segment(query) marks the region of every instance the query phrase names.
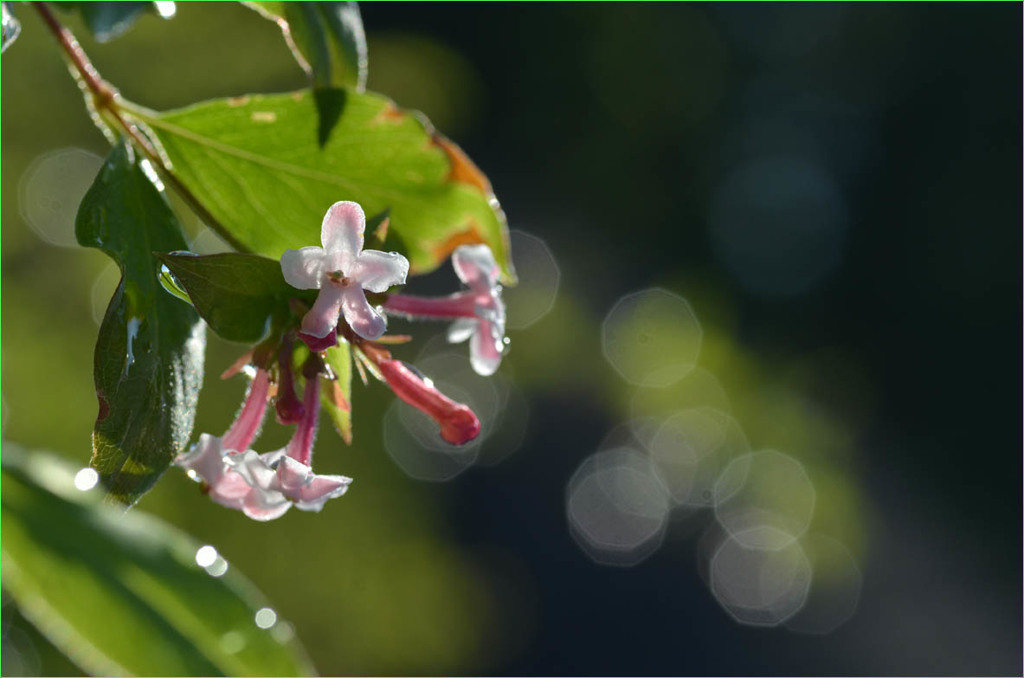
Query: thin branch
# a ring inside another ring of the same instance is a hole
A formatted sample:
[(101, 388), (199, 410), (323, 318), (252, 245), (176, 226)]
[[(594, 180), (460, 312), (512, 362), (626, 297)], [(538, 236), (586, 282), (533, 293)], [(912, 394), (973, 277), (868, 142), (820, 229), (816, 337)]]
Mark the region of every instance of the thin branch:
[(122, 100), (118, 91), (101, 77), (71, 31), (61, 24), (45, 1), (33, 1), (33, 5), (57, 40), (67, 59), (91, 96), (93, 106), (101, 116), (105, 114), (116, 123), (133, 143), (157, 168), (166, 182), (189, 206), (203, 222), (216, 231), (238, 251), (249, 250), (233, 237), (167, 166), (150, 139), (134, 124), (124, 116), (125, 111), (131, 116), (131, 107), (122, 105)]

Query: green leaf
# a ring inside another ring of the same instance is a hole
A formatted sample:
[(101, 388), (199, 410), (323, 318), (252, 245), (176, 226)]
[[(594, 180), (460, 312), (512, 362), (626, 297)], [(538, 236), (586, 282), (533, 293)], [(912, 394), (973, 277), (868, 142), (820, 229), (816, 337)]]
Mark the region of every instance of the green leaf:
[[(283, 622), (265, 631), (254, 623), (256, 611), (269, 606), (262, 594), (232, 565), (217, 578), (196, 564), (196, 554), (200, 544), (162, 521), (138, 511), (125, 514), (101, 503), (98, 493), (75, 490), (75, 472), (55, 457), (39, 452), (26, 453), (5, 441), (3, 452), (2, 489), (2, 581), (23, 612), (50, 640), (82, 668), (95, 675), (310, 675), (312, 668), (297, 641), (288, 638)], [(224, 563), (215, 563), (209, 570), (216, 574)]]
[(79, 244), (100, 249), (117, 261), (123, 275), (101, 323), (94, 356), (94, 377), (100, 411), (94, 428), (92, 465), (100, 474), (112, 497), (130, 505), (147, 491), (189, 441), (202, 377), (206, 330), (195, 311), (159, 289), (159, 263), (152, 252), (184, 249), (186, 245), (180, 225), (160, 191), (149, 180), (125, 145), (116, 145), (81, 203), (76, 221), (76, 233)]
[(21, 29), (20, 23), (13, 13), (12, 3), (5, 1), (2, 4), (2, 42), (0, 42), (0, 52), (5, 51), (16, 39), (20, 33)]
[(336, 378), (333, 382), (327, 382), (321, 389), (320, 398), (323, 409), (327, 413), (339, 435), (344, 439), (346, 443), (351, 444), (352, 438), (351, 403), (351, 386), (352, 368), (350, 346), (348, 342), (339, 336), (339, 345), (328, 349), (324, 355), (325, 362), (330, 368)]
[(313, 92), (319, 116), (318, 140), (321, 145), (325, 144), (344, 109), (346, 87), (360, 92), (364, 90), (367, 77), (367, 45), (363, 26), (357, 2), (249, 2), (245, 3), (262, 15), (278, 24), (295, 58), (311, 77)]
[(168, 253), (157, 255), (174, 277), (200, 315), (215, 333), (227, 340), (251, 344), (259, 342), (268, 336), (272, 327), (282, 327), (290, 315), (289, 301), (292, 297), (303, 299), (311, 306), (316, 296), (316, 290), (298, 290), (285, 283), (279, 261), (252, 254), (229, 253), (200, 256), (187, 253)]
[(330, 140), (322, 150), (312, 137), (318, 121), (312, 99), (307, 92), (216, 100), (160, 114), (123, 103), (125, 114), (146, 124), (161, 146), (172, 167), (167, 168), (216, 223), (209, 223), (237, 248), (278, 259), (286, 249), (320, 244), (320, 226), (327, 207), (339, 200), (356, 200), (369, 215), (389, 210), (389, 233), (401, 242), (414, 274), (436, 269), (460, 244), (487, 243), (502, 267), (505, 282), (514, 284), (505, 219), (487, 180), (457, 146), (435, 132), (421, 117), (399, 110), (385, 97), (348, 90), (344, 111)]
[(146, 11), (152, 11), (164, 18), (170, 18), (175, 12), (173, 2), (158, 4), (154, 2), (138, 1), (69, 1), (54, 3), (60, 8), (66, 11), (78, 10), (96, 40), (102, 43), (115, 39), (130, 29), (138, 17)]

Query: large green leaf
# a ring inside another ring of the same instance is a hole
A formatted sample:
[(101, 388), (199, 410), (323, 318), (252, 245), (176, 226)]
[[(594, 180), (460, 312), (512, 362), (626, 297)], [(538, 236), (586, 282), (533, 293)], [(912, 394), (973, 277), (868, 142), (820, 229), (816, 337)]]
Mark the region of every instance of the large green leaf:
[(304, 653), (282, 622), (264, 631), (255, 624), (256, 612), (269, 604), (235, 566), (224, 568), (224, 562), (206, 563), (209, 573), (197, 564), (198, 543), (161, 521), (137, 511), (126, 514), (101, 504), (97, 493), (75, 489), (74, 472), (56, 458), (40, 452), (25, 453), (5, 441), (3, 452), (2, 489), (2, 563), (4, 587), (13, 595), (23, 613), (66, 654), (89, 673), (100, 675), (310, 675), (311, 669)]
[(158, 8), (157, 3), (148, 1), (122, 0), (120, 1), (67, 1), (55, 3), (58, 7), (67, 11), (77, 10), (96, 40), (100, 42), (108, 42), (128, 31), (139, 16), (148, 11), (156, 13), (166, 19), (174, 15), (174, 2), (163, 3)]
[(202, 381), (205, 327), (194, 310), (161, 290), (158, 280), (160, 263), (153, 253), (185, 249), (186, 245), (180, 226), (164, 196), (151, 182), (125, 145), (119, 143), (112, 151), (80, 205), (76, 221), (76, 235), (81, 245), (100, 249), (117, 261), (123, 275), (101, 323), (94, 356), (94, 377), (100, 411), (93, 431), (93, 464), (112, 496), (127, 504), (133, 503), (153, 484), (187, 443), (192, 430), (199, 389)]
[(272, 327), (281, 327), (287, 320), (290, 313), (289, 299), (295, 297), (305, 299), (310, 306), (315, 299), (316, 291), (301, 291), (291, 287), (284, 280), (279, 261), (252, 254), (229, 253), (201, 256), (184, 253), (166, 253), (157, 255), (187, 294), (192, 304), (214, 332), (226, 340), (253, 344), (267, 337)]
[(457, 245), (483, 242), (491, 247), (507, 282), (514, 282), (504, 216), (485, 177), (454, 144), (435, 133), (421, 117), (397, 109), (391, 101), (378, 95), (345, 90), (347, 99), (338, 127), (322, 150), (313, 138), (318, 119), (309, 92), (208, 101), (188, 108), (157, 114), (125, 103), (126, 114), (147, 124), (161, 145), (174, 175), (217, 223), (210, 224), (238, 248), (278, 259), (286, 249), (319, 244), (321, 219), (330, 205), (339, 200), (355, 200), (371, 215), (390, 210), (389, 236), (398, 238), (415, 274), (430, 271), (440, 265)]
[(367, 45), (361, 16), (356, 2), (323, 1), (319, 2), (279, 2), (262, 1), (244, 3), (279, 25), (290, 48), (298, 62), (310, 75), (319, 116), (318, 140), (321, 145), (325, 143), (343, 111), (346, 98), (343, 88), (349, 87), (359, 92), (364, 91), (367, 75)]

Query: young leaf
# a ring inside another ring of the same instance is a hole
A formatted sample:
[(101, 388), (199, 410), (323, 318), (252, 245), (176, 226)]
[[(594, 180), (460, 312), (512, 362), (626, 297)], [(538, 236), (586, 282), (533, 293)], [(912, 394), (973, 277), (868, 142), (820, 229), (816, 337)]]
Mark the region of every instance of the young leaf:
[(391, 101), (378, 95), (347, 90), (347, 101), (336, 131), (322, 150), (312, 137), (317, 117), (309, 94), (257, 95), (231, 100), (214, 100), (183, 109), (157, 114), (125, 103), (126, 114), (146, 124), (161, 145), (171, 165), (168, 169), (218, 222), (210, 224), (238, 248), (277, 258), (287, 249), (319, 244), (321, 222), (328, 207), (339, 199), (359, 202), (368, 215), (390, 210), (388, 236), (402, 242), (413, 273), (429, 272), (441, 264), (459, 244), (487, 243), (502, 268), (504, 282), (514, 283), (505, 219), (486, 178), (454, 144), (433, 131), (421, 117), (397, 109)]
[(98, 42), (107, 42), (118, 37), (131, 28), (137, 18), (146, 11), (152, 11), (164, 18), (170, 18), (175, 13), (174, 2), (149, 2), (133, 0), (129, 1), (70, 1), (54, 3), (65, 11), (78, 10), (90, 31)]
[(324, 383), (320, 392), (321, 404), (333, 423), (336, 430), (346, 443), (351, 444), (352, 438), (351, 405), (351, 392), (352, 362), (349, 343), (339, 336), (339, 345), (328, 349), (324, 355), (325, 362), (336, 377), (334, 381)]
[(137, 511), (125, 514), (99, 503), (97, 493), (75, 489), (75, 471), (53, 456), (37, 451), (26, 453), (4, 442), (2, 478), (2, 551), (3, 583), (30, 621), (83, 669), (94, 675), (197, 675), (210, 676), (311, 675), (312, 668), (296, 640), (284, 640), (273, 628), (265, 630), (252, 623), (257, 611), (269, 605), (263, 595), (233, 565), (214, 577), (195, 562), (199, 543), (153, 517)]
[(343, 111), (346, 99), (344, 88), (352, 88), (359, 92), (364, 91), (367, 74), (367, 44), (357, 2), (250, 2), (244, 3), (278, 24), (296, 60), (310, 74), (314, 98), (319, 115), (318, 140), (321, 145), (325, 144)]
[(315, 291), (301, 291), (289, 286), (285, 281), (278, 261), (251, 254), (229, 253), (200, 256), (184, 253), (156, 254), (187, 294), (194, 307), (214, 332), (226, 340), (252, 344), (264, 339), (275, 325), (279, 326), (286, 321), (290, 312), (289, 298), (296, 297), (306, 299), (310, 305), (315, 299)]
[(100, 249), (117, 261), (123, 276), (106, 311), (97, 340), (94, 359), (94, 376), (100, 411), (94, 428), (92, 464), (113, 497), (130, 505), (147, 491), (189, 441), (202, 376), (206, 329), (193, 309), (161, 290), (158, 280), (160, 264), (152, 252), (184, 249), (186, 245), (179, 224), (164, 197), (135, 162), (128, 147), (119, 143), (111, 152), (81, 204), (76, 220), (76, 234), (79, 244)]
[(2, 4), (2, 42), (0, 42), (0, 52), (5, 51), (9, 45), (13, 43), (20, 33), (21, 29), (20, 23), (13, 13), (12, 3), (5, 1)]

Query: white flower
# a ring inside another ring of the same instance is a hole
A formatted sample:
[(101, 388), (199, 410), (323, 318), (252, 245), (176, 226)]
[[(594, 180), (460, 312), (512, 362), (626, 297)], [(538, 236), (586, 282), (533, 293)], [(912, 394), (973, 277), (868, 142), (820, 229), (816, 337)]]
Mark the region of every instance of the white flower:
[(320, 289), (317, 300), (302, 321), (301, 331), (313, 337), (324, 338), (335, 330), (340, 311), (354, 332), (365, 339), (376, 339), (386, 331), (386, 320), (367, 303), (364, 290), (377, 293), (385, 292), (393, 285), (404, 284), (409, 270), (409, 260), (395, 252), (387, 253), (375, 250), (363, 250), (365, 218), (362, 208), (356, 202), (342, 201), (332, 205), (323, 218), (321, 236), (323, 247), (310, 246), (297, 250), (288, 249), (281, 257), (282, 272), (288, 284), (299, 289)]
[(187, 469), (191, 477), (205, 483), (209, 497), (224, 506), (241, 511), (254, 520), (267, 521), (280, 517), (293, 505), (302, 510), (319, 512), (327, 500), (344, 495), (353, 479), (344, 476), (318, 475), (308, 466), (288, 456), (285, 449), (261, 455), (252, 450), (236, 453), (223, 449), (221, 439), (204, 433), (191, 452), (179, 456), (175, 463)]
[(241, 477), (250, 489), (246, 494), (241, 508), (246, 515), (254, 520), (267, 521), (281, 516), (294, 504), (299, 510), (320, 512), (326, 500), (341, 496), (346, 493), (353, 479), (343, 476), (315, 474), (309, 466), (287, 456), (285, 448), (261, 455), (251, 450), (224, 458), (230, 468), (228, 472)]

